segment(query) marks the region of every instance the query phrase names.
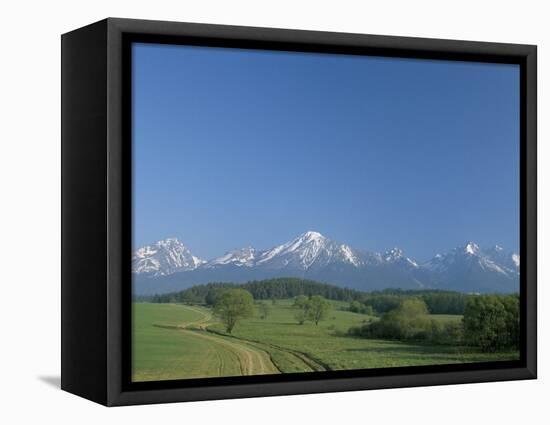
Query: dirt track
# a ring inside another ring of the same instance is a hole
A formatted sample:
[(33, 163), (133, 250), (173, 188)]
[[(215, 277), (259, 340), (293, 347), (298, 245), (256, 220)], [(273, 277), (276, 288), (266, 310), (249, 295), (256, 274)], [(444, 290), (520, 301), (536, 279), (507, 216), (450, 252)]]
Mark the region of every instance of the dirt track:
[[(201, 315), (200, 319), (177, 325), (177, 327), (180, 331), (192, 336), (205, 339), (224, 348), (232, 353), (235, 359), (239, 364), (242, 375), (249, 375), (272, 374), (280, 373), (276, 366), (272, 362), (268, 353), (250, 345), (237, 339), (210, 334), (205, 331), (206, 326), (212, 319), (211, 314), (188, 306), (183, 307)], [(220, 363), (219, 370), (223, 370), (223, 364)], [(193, 330), (189, 327), (197, 327), (198, 329)], [(222, 362), (221, 356), (219, 361)]]
[(220, 348), (217, 353), (218, 359), (218, 376), (227, 376), (225, 372), (228, 358), (222, 355), (221, 351), (229, 352), (230, 356), (237, 364), (241, 375), (254, 375), (283, 373), (272, 360), (269, 353), (275, 350), (290, 356), (299, 364), (303, 365), (303, 371), (321, 371), (330, 370), (327, 366), (320, 363), (304, 353), (264, 342), (244, 339), (236, 336), (229, 336), (207, 329), (209, 325), (215, 323), (210, 312), (202, 309), (189, 306), (180, 306), (201, 316), (196, 320), (174, 325), (168, 325), (152, 324), (155, 326), (177, 330), (195, 338), (201, 338)]

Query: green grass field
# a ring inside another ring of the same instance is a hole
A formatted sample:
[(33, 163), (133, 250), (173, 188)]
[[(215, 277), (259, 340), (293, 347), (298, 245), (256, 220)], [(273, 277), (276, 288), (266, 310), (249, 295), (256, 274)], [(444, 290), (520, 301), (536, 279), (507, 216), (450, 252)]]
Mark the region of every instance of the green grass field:
[(208, 309), (197, 307), (193, 307), (171, 304), (144, 304), (133, 305), (133, 379), (139, 381), (178, 379), (279, 373), (264, 351), (257, 349), (254, 345), (211, 334), (201, 329), (210, 323), (211, 315)]
[[(223, 326), (212, 318), (210, 310), (204, 307), (168, 304), (135, 303), (133, 307), (133, 381), (139, 381), (300, 372), (330, 370), (377, 368), (384, 367), (461, 363), (518, 359), (518, 353), (482, 353), (471, 348), (403, 343), (395, 341), (365, 339), (347, 336), (346, 331), (353, 326), (358, 326), (376, 318), (341, 310), (347, 303), (332, 302), (334, 307), (328, 318), (317, 326), (310, 322), (300, 325), (294, 320), (291, 300), (278, 300), (274, 306), (269, 300), (270, 312), (266, 320), (256, 316), (238, 323), (231, 335), (227, 335)], [(445, 321), (461, 320), (461, 316), (445, 315), (431, 315), (438, 320)]]

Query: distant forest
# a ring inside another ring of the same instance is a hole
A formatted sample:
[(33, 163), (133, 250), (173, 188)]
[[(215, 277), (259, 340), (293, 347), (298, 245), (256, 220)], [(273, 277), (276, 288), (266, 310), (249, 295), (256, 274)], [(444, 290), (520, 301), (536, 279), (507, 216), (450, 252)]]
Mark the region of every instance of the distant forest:
[(276, 278), (239, 284), (229, 283), (212, 283), (194, 286), (184, 290), (167, 294), (147, 296), (135, 296), (135, 301), (141, 301), (157, 303), (185, 303), (213, 305), (222, 291), (231, 288), (241, 288), (250, 292), (255, 300), (284, 299), (293, 298), (301, 295), (310, 296), (319, 295), (331, 300), (350, 302), (350, 310), (357, 312), (371, 311), (377, 314), (383, 314), (398, 307), (404, 299), (415, 297), (424, 301), (430, 314), (463, 314), (467, 300), (470, 295), (461, 292), (438, 290), (413, 290), (387, 289), (379, 291), (367, 292), (349, 289), (305, 279), (293, 278)]

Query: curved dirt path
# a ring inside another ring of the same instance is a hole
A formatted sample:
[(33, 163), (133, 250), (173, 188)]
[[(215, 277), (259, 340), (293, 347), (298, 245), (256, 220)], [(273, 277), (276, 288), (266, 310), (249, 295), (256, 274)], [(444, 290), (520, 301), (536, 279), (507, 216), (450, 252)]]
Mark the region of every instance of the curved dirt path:
[(243, 343), (235, 342), (220, 336), (215, 336), (200, 330), (192, 330), (182, 329), (181, 331), (193, 336), (205, 339), (215, 344), (218, 344), (234, 354), (237, 361), (239, 362), (241, 373), (243, 375), (274, 374), (280, 373), (271, 360), (267, 353)]
[[(274, 349), (278, 351), (286, 353), (305, 365), (310, 371), (325, 371), (331, 369), (327, 366), (312, 358), (305, 353), (262, 341), (252, 340), (233, 335), (225, 336), (215, 331), (212, 331), (207, 329), (207, 326), (214, 323), (211, 312), (189, 306), (182, 306), (185, 308), (201, 315), (201, 319), (181, 325), (183, 329), (192, 326), (197, 326), (200, 330), (208, 330), (209, 334), (215, 338), (219, 338), (239, 346), (244, 346), (248, 349), (252, 348), (262, 353), (267, 355), (267, 362), (264, 356), (259, 361), (264, 365), (271, 363), (277, 371), (265, 373), (283, 373), (273, 362), (268, 352), (269, 349)], [(263, 367), (264, 370), (271, 369), (268, 367)], [(245, 364), (249, 363), (248, 356)], [(241, 367), (241, 369), (246, 369), (246, 367)]]
[[(327, 366), (322, 364), (303, 353), (276, 345), (255, 340), (250, 340), (232, 335), (228, 336), (206, 328), (214, 323), (211, 311), (184, 305), (180, 306), (199, 315), (198, 319), (175, 325), (153, 325), (181, 331), (188, 335), (206, 340), (230, 353), (234, 358), (242, 375), (274, 374), (283, 373), (273, 361), (269, 351), (274, 349), (291, 356), (296, 360), (304, 364), (310, 371), (321, 371), (330, 370)], [(226, 360), (217, 352), (219, 361), (218, 370), (218, 376), (228, 376), (223, 373)]]
[(200, 328), (200, 329), (204, 329), (208, 323), (212, 320), (212, 314), (208, 311), (206, 311), (195, 308), (188, 306), (182, 306), (182, 307), (192, 311), (202, 316), (197, 320), (185, 323), (179, 324), (177, 328), (186, 329), (192, 326), (196, 326)]
[[(276, 374), (280, 372), (273, 363), (268, 353), (256, 347), (250, 345), (246, 343), (220, 336), (206, 333), (205, 330), (208, 323), (212, 321), (212, 316), (210, 312), (188, 306), (181, 306), (200, 315), (199, 319), (177, 325), (174, 328), (191, 336), (205, 339), (224, 348), (233, 354), (239, 366), (242, 375)], [(220, 359), (220, 364), (218, 370), (221, 371), (223, 367)], [(199, 328), (195, 330), (189, 329), (191, 326)]]
[[(302, 363), (312, 371), (324, 371), (331, 370), (328, 365), (320, 363), (319, 361), (312, 358), (307, 354), (302, 352), (287, 348), (274, 344), (251, 339), (248, 339), (232, 335), (230, 338), (246, 343), (264, 351), (271, 349), (285, 353)], [(224, 336), (216, 331), (215, 331), (208, 329), (211, 334)], [(284, 372), (279, 369), (282, 374)]]

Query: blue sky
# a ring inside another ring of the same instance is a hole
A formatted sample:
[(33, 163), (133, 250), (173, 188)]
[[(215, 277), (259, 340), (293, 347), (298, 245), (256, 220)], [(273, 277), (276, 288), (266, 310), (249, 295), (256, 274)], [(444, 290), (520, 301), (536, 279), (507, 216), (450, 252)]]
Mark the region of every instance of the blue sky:
[(145, 44), (133, 45), (134, 246), (139, 246), (175, 235), (197, 255), (207, 259), (231, 249), (248, 246), (264, 249), (288, 240), (304, 231), (313, 230), (357, 248), (379, 251), (398, 246), (410, 256), (422, 260), (472, 239), (482, 246), (497, 244), (517, 251), (519, 242), (519, 67), (512, 65), (402, 59)]

